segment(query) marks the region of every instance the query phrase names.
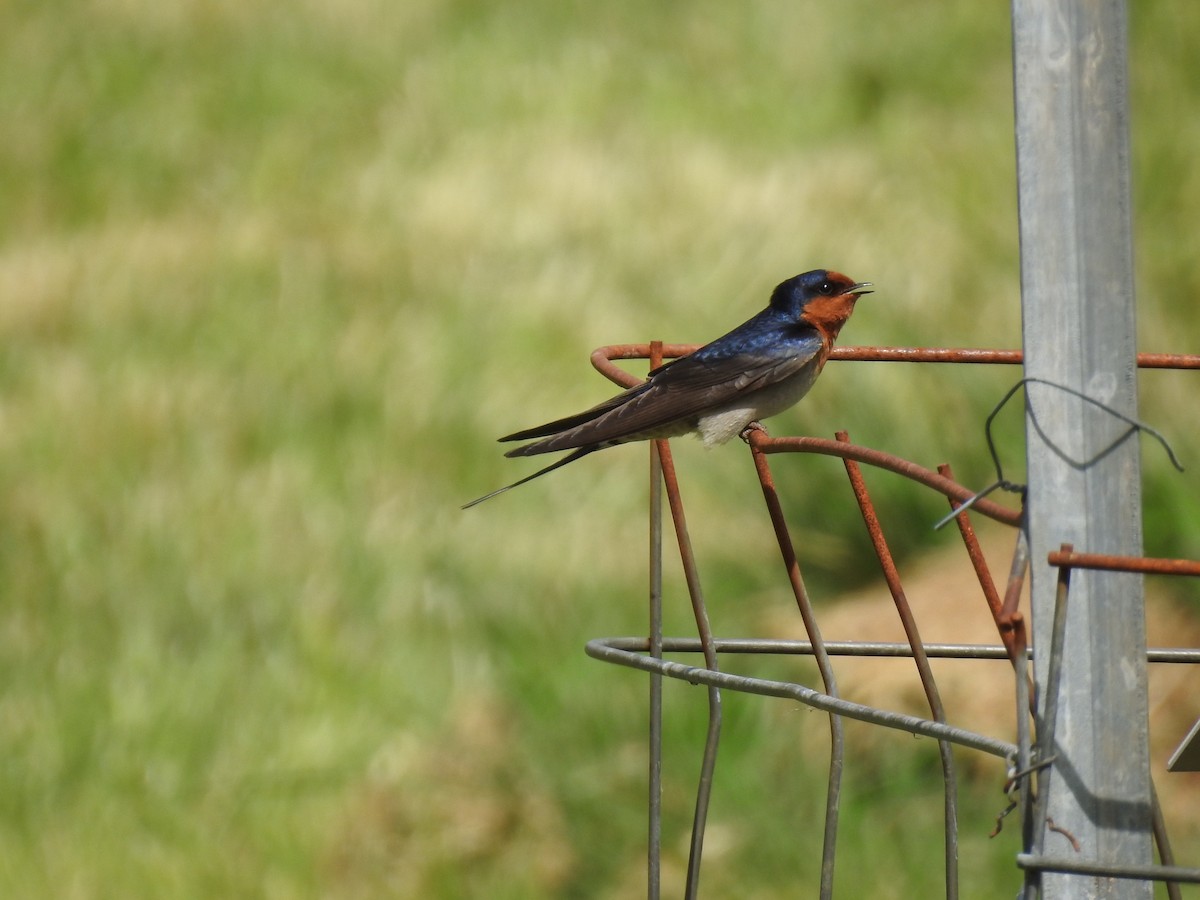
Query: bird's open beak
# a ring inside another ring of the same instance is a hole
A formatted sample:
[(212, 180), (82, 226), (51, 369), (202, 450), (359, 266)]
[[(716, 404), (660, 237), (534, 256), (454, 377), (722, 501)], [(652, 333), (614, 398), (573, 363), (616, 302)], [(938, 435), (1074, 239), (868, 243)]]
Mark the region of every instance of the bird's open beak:
[(863, 288), (868, 288), (873, 286), (873, 283), (867, 282), (853, 284), (847, 293), (853, 293), (857, 296), (871, 293), (874, 291), (866, 290), (860, 290)]

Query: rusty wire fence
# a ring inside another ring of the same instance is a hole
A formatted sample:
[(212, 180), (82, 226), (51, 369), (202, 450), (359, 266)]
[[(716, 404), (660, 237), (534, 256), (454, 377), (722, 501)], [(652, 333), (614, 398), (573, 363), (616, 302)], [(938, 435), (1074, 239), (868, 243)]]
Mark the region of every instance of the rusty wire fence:
[[(1156, 797), (1152, 821), (1159, 865), (1137, 866), (1087, 862), (1045, 853), (1047, 830), (1073, 843), (1071, 831), (1047, 818), (1043, 799), (1054, 770), (1054, 733), (1058, 709), (1057, 677), (1072, 574), (1077, 568), (1200, 577), (1200, 562), (1100, 555), (1065, 545), (1048, 560), (1060, 573), (1047, 685), (1034, 684), (1030, 632), (1020, 602), (1030, 559), (1022, 523), (1022, 495), (1013, 484), (1013, 505), (1002, 504), (957, 482), (948, 464), (931, 470), (887, 452), (854, 444), (844, 431), (831, 438), (769, 436), (763, 430), (751, 430), (747, 441), (786, 573), (808, 640), (722, 639), (713, 632), (689, 536), (685, 511), (668, 441), (651, 443), (649, 631), (646, 637), (597, 638), (587, 643), (587, 653), (596, 659), (650, 673), (647, 893), (659, 897), (661, 844), (662, 677), (707, 687), (708, 724), (695, 800), (685, 896), (698, 896), (706, 824), (721, 737), (723, 689), (794, 701), (828, 713), (829, 751), (819, 896), (832, 897), (846, 741), (843, 718), (936, 739), (944, 788), (944, 848), (946, 897), (958, 898), (958, 781), (952, 749), (954, 745), (1002, 759), (1007, 775), (1005, 789), (1020, 822), (1022, 849), (1016, 860), (1029, 890), (1041, 872), (1066, 872), (1164, 882), (1170, 899), (1181, 897), (1180, 884), (1200, 884), (1200, 868), (1176, 864)], [(906, 642), (824, 641), (771, 469), (771, 456), (798, 453), (841, 457), (850, 488), (866, 525), (878, 564), (906, 638)], [(864, 467), (890, 471), (944, 496), (969, 561), (999, 638), (993, 645), (924, 642), (863, 473)], [(1001, 736), (979, 733), (949, 722), (930, 663), (935, 658), (1009, 661), (1017, 733)], [(912, 659), (930, 712), (922, 717), (851, 701), (839, 695), (834, 657), (887, 657)], [(663, 636), (662, 591), (664, 496), (675, 534), (697, 632), (695, 637)], [(832, 358), (853, 361), (1021, 365), (1022, 352), (1010, 350), (837, 347)], [(728, 670), (721, 661), (747, 654), (814, 657), (820, 686), (744, 676)], [(639, 380), (616, 365), (613, 360), (649, 359), (651, 366), (694, 350), (694, 346), (653, 343), (601, 347), (592, 354), (592, 365), (615, 383), (628, 387)], [(1012, 527), (1012, 556), (1002, 582), (995, 580), (971, 521), (978, 515)], [(1153, 664), (1200, 664), (1200, 647), (1147, 648), (1147, 661)], [(1139, 367), (1200, 370), (1200, 356), (1138, 354)], [(696, 665), (665, 658), (667, 654), (698, 657)], [(1037, 702), (1038, 691), (1046, 691), (1041, 713)]]

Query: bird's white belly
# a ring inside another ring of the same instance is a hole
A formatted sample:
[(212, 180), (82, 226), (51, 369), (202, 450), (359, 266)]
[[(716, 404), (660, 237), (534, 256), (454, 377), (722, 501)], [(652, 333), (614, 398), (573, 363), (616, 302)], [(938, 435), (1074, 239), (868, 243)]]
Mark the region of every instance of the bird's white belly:
[(820, 366), (811, 366), (789, 379), (754, 392), (710, 413), (701, 416), (695, 430), (706, 447), (722, 444), (739, 435), (749, 423), (771, 417), (793, 406), (808, 392), (820, 371)]

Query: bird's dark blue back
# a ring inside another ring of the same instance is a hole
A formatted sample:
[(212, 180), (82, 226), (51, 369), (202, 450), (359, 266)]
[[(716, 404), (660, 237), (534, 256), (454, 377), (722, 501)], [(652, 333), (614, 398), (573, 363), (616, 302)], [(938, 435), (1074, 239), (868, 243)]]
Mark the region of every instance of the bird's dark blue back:
[(816, 329), (802, 321), (804, 306), (815, 296), (817, 288), (828, 280), (829, 274), (826, 269), (810, 271), (786, 280), (774, 289), (768, 307), (725, 335), (715, 340), (694, 353), (691, 358), (698, 362), (710, 362), (752, 353), (794, 353), (799, 348), (806, 348), (813, 343), (820, 344), (820, 336)]

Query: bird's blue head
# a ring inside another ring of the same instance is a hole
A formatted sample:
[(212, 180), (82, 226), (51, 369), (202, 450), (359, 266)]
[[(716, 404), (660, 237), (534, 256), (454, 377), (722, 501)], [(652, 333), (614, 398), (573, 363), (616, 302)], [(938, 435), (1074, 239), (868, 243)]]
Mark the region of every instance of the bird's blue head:
[(869, 291), (861, 289), (870, 287), (870, 283), (859, 283), (837, 271), (817, 269), (793, 277), (776, 286), (770, 300), (771, 308), (783, 314), (790, 320), (816, 327), (833, 340), (849, 317), (858, 298)]

